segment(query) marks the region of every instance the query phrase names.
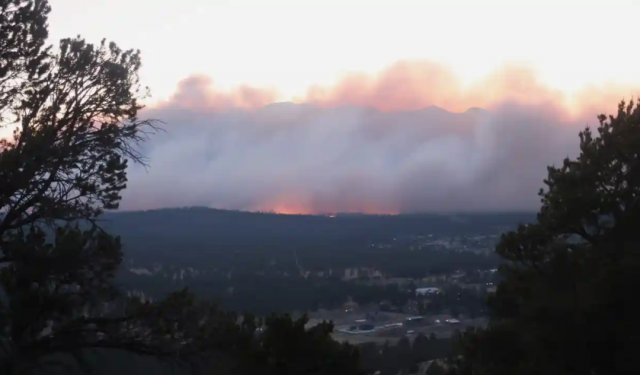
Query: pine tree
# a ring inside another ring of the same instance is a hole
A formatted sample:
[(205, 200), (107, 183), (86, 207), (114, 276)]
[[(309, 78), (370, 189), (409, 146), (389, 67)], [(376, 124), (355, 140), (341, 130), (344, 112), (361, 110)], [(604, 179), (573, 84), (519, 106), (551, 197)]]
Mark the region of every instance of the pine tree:
[(80, 37), (61, 40), (57, 49), (46, 47), (48, 6), (47, 0), (0, 0), (0, 127), (13, 130), (12, 138), (0, 140), (0, 328), (0, 374), (28, 374), (45, 367), (63, 365), (60, 355), (74, 356), (81, 365), (87, 349), (114, 349), (197, 365), (206, 372), (213, 364), (216, 374), (239, 373), (280, 373), (273, 371), (285, 369), (285, 373), (332, 374), (359, 374), (357, 353), (354, 348), (334, 342), (330, 335), (333, 327), (328, 323), (305, 331), (306, 320), (293, 321), (289, 316), (268, 318), (264, 334), (258, 334), (259, 322), (249, 315), (241, 319), (234, 313), (222, 311), (212, 304), (199, 301), (187, 290), (178, 291), (155, 303), (126, 298), (122, 290), (114, 286), (113, 279), (123, 257), (121, 240), (101, 229), (100, 216), (105, 210), (118, 209), (122, 190), (126, 188), (128, 162), (147, 164), (138, 147), (155, 131), (158, 121), (138, 118), (147, 91), (139, 85), (140, 51), (120, 49), (115, 43), (90, 44)]
[(637, 229), (640, 217), (640, 106), (632, 102), (620, 102), (616, 116), (600, 115), (597, 136), (588, 128), (580, 133), (580, 155), (575, 159), (566, 159), (561, 167), (549, 167), (544, 190), (540, 191), (542, 205), (535, 223), (521, 226), (516, 230), (502, 236), (496, 250), (507, 262), (499, 269), (503, 278), (490, 302), (491, 322), (487, 330), (473, 330), (465, 332), (459, 341), (461, 360), (456, 360), (455, 374), (610, 374), (640, 372), (637, 350), (640, 345), (640, 325), (635, 315), (637, 303), (632, 292), (640, 286), (640, 233)]

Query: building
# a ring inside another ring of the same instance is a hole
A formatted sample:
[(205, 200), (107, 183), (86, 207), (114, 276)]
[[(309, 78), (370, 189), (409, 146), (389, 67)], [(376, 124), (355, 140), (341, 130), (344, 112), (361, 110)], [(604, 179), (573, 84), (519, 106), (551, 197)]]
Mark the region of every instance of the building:
[(436, 287), (425, 287), (423, 288), (417, 288), (416, 291), (416, 296), (420, 295), (425, 296), (423, 295), (428, 295), (441, 293), (440, 289)]

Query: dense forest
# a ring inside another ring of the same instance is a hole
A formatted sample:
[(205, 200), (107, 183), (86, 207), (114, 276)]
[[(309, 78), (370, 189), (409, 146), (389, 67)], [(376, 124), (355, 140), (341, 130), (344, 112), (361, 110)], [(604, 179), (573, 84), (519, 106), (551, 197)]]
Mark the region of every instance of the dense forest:
[(422, 334), (418, 334), (412, 341), (407, 338), (401, 339), (396, 345), (390, 345), (387, 341), (382, 347), (373, 343), (364, 344), (359, 347), (361, 354), (361, 364), (363, 368), (371, 372), (380, 371), (380, 375), (394, 375), (399, 373), (412, 374), (417, 372), (418, 365), (425, 362), (443, 358), (450, 356), (453, 350), (452, 340), (448, 339), (439, 339), (434, 335), (426, 336)]
[[(523, 223), (531, 222), (536, 216), (532, 213), (495, 213), (447, 215), (423, 214), (388, 215), (338, 215), (334, 217), (307, 215), (283, 215), (220, 210), (198, 207), (186, 208), (110, 213), (101, 218), (101, 225), (109, 232), (123, 237), (125, 255), (132, 258), (159, 262), (168, 261), (178, 265), (210, 264), (217, 267), (237, 267), (249, 263), (271, 262), (274, 258), (280, 262), (295, 263), (294, 253), (305, 267), (314, 270), (325, 270), (332, 267), (343, 268), (365, 265), (390, 272), (407, 272), (406, 268), (418, 261), (436, 270), (441, 266), (449, 267), (456, 259), (452, 258), (439, 263), (437, 259), (419, 260), (408, 254), (389, 263), (390, 252), (371, 245), (389, 242), (394, 239), (406, 242), (410, 237), (434, 235), (438, 238), (450, 236), (498, 235)], [(459, 266), (464, 267), (464, 260), (458, 260)]]
[[(284, 313), (314, 311), (321, 309), (337, 309), (349, 300), (364, 306), (373, 306), (376, 310), (383, 306), (395, 311), (402, 311), (408, 302), (416, 299), (416, 284), (412, 282), (406, 284), (370, 285), (353, 281), (344, 281), (337, 279), (318, 279), (295, 277), (258, 276), (250, 274), (240, 275), (236, 281), (225, 278), (214, 278), (207, 275), (185, 282), (175, 282), (170, 279), (166, 279), (128, 273), (126, 277), (120, 278), (118, 284), (130, 290), (143, 291), (147, 298), (159, 298), (177, 288), (186, 286), (199, 297), (215, 301), (225, 308), (240, 312), (249, 312), (260, 315), (276, 312)], [(487, 294), (485, 289), (465, 289), (454, 284), (443, 288), (444, 293), (429, 298), (430, 302), (429, 309), (420, 310), (426, 314), (436, 314), (446, 311), (456, 311), (472, 317), (486, 313), (485, 302)], [(492, 274), (483, 279), (483, 283), (499, 281), (498, 275)]]
[[(351, 281), (342, 280), (346, 269), (355, 268), (377, 270), (386, 278), (418, 279), (461, 271), (469, 273), (496, 268), (501, 261), (488, 247), (479, 253), (463, 250), (466, 236), (496, 236), (501, 231), (531, 219), (531, 214), (492, 214), (458, 215), (455, 220), (443, 215), (401, 215), (395, 216), (349, 215), (332, 218), (324, 216), (282, 215), (226, 211), (203, 208), (186, 208), (112, 214), (106, 216), (104, 227), (115, 233), (120, 233), (124, 243), (125, 262), (119, 271), (118, 281), (123, 287), (144, 292), (147, 297), (158, 298), (178, 288), (187, 287), (201, 297), (215, 300), (228, 309), (264, 314), (271, 312), (313, 311), (319, 308), (337, 308), (349, 298), (361, 304), (369, 304), (387, 300), (400, 307), (414, 294), (415, 286), (387, 285), (371, 285), (367, 277)], [(437, 239), (446, 239), (455, 234), (460, 242), (453, 250), (428, 244)], [(130, 270), (145, 270), (137, 273)]]
[[(392, 344), (388, 341), (381, 345), (373, 343), (360, 344), (357, 348), (360, 354), (357, 364), (369, 374), (380, 370), (380, 375), (394, 375), (401, 372), (405, 374), (415, 373), (419, 365), (436, 359), (445, 358), (452, 353), (454, 340), (438, 338), (434, 335), (426, 336), (422, 333), (411, 339), (405, 337), (395, 344)], [(108, 375), (117, 371), (119, 375), (134, 375), (142, 373), (151, 373), (155, 375), (190, 375), (193, 368), (182, 365), (166, 366), (162, 361), (118, 351), (91, 351), (86, 354), (88, 364), (95, 364), (95, 368), (91, 373), (95, 375)], [(83, 374), (82, 371), (69, 372), (69, 368), (62, 367), (37, 374), (44, 375)]]

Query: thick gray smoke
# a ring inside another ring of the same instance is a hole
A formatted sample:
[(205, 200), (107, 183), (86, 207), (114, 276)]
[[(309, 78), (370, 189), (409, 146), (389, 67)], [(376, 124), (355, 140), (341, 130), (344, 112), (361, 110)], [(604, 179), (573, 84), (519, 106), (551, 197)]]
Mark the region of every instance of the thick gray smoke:
[(145, 112), (145, 116), (164, 120), (166, 133), (157, 135), (144, 146), (151, 163), (149, 171), (134, 166), (129, 170), (129, 187), (124, 193), (122, 209), (143, 209), (183, 206), (206, 206), (219, 208), (297, 213), (366, 212), (376, 213), (523, 210), (537, 209), (539, 202), (537, 192), (543, 185), (547, 165), (561, 163), (565, 156), (575, 156), (578, 149), (578, 132), (587, 124), (596, 125), (595, 112), (585, 119), (568, 120), (559, 108), (547, 104), (525, 105), (507, 102), (494, 106), (490, 111), (471, 109), (462, 113), (452, 113), (436, 107), (404, 112), (381, 112), (374, 109), (351, 106), (322, 108), (309, 104), (272, 104), (256, 111), (211, 109), (203, 105), (187, 106), (184, 101), (175, 100)]

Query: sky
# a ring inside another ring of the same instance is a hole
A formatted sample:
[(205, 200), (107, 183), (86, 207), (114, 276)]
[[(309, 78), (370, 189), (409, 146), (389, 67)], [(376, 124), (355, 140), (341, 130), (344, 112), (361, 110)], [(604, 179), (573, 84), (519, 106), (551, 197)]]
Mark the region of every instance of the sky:
[[(192, 205), (289, 213), (366, 212), (522, 210), (538, 208), (537, 193), (548, 166), (577, 153), (577, 132), (587, 125), (596, 126), (596, 113), (615, 110), (618, 101), (640, 93), (640, 53), (635, 45), (638, 2), (633, 0), (574, 1), (370, 0), (263, 0), (208, 1), (196, 0), (51, 0), (51, 41), (79, 34), (91, 41), (107, 38), (126, 48), (141, 49), (143, 60), (141, 80), (154, 94), (144, 114), (164, 120), (166, 133), (153, 138), (144, 148), (152, 164), (149, 170), (133, 167), (122, 207), (127, 210)], [(299, 105), (267, 105), (290, 100)], [(466, 111), (478, 107), (487, 111)]]
[(449, 65), (463, 81), (472, 82), (506, 63), (520, 62), (535, 68), (541, 80), (564, 90), (574, 90), (586, 84), (611, 80), (640, 83), (640, 55), (633, 47), (637, 11), (640, 7), (635, 0), (421, 0), (210, 0), (52, 0), (51, 29), (52, 40), (80, 34), (91, 40), (110, 39), (124, 47), (141, 49), (144, 58), (143, 79), (151, 88), (157, 100), (166, 99), (175, 90), (177, 82), (194, 74), (208, 75), (221, 90), (243, 85), (278, 88), (283, 100), (303, 94), (311, 84), (329, 84), (350, 72), (374, 73), (400, 60), (428, 60)]

